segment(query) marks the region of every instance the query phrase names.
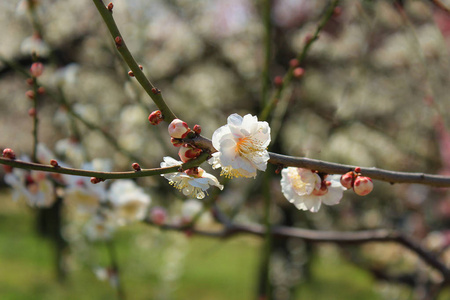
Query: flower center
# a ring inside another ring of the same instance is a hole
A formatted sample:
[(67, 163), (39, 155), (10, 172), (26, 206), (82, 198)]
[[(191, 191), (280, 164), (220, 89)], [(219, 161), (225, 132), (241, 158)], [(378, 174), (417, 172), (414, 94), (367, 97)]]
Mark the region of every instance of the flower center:
[(242, 137), (244, 138), (239, 138), (236, 145), (235, 152), (242, 156), (247, 157), (255, 156), (256, 155), (261, 156), (261, 152), (265, 150), (262, 143), (256, 140), (252, 139), (252, 137)]

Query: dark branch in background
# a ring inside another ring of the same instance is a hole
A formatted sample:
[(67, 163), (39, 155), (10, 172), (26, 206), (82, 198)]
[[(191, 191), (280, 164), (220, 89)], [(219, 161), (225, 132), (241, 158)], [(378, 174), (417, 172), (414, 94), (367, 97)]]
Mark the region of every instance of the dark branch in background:
[[(310, 242), (331, 243), (335, 243), (339, 245), (360, 244), (371, 242), (397, 242), (413, 252), (425, 262), (441, 273), (446, 282), (450, 281), (450, 270), (435, 256), (410, 238), (397, 231), (385, 230), (373, 230), (349, 232), (311, 230), (281, 226), (273, 226), (271, 232), (275, 238), (296, 238), (305, 240)], [(261, 237), (265, 237), (266, 231), (265, 226), (254, 224), (248, 224), (244, 225), (227, 222), (222, 230), (218, 231), (207, 231), (184, 226), (174, 225), (164, 225), (160, 226), (161, 229), (181, 231), (189, 230), (189, 232), (202, 236), (221, 238), (229, 238), (239, 234), (247, 234)], [(146, 223), (154, 225), (150, 220), (145, 220)]]
[(434, 5), (440, 9), (448, 14), (450, 14), (450, 8), (446, 7), (440, 0), (430, 0)]

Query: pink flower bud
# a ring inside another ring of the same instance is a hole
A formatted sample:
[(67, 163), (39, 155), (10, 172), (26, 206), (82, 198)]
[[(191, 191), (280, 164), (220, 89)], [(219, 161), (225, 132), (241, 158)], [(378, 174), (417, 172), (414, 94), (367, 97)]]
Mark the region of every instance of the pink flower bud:
[(371, 179), (371, 178), (363, 176), (359, 176), (355, 179), (353, 189), (356, 194), (362, 196), (364, 196), (370, 193), (373, 189), (373, 183)]
[(303, 68), (297, 67), (299, 68), (295, 68), (293, 71), (293, 76), (297, 78), (299, 78), (303, 76), (304, 72), (305, 72)]
[(30, 90), (28, 90), (25, 94), (29, 99), (33, 99), (35, 98), (35, 94), (34, 91)]
[(134, 77), (134, 75), (133, 71), (129, 70), (131, 71), (128, 71), (128, 75), (131, 77)]
[(194, 125), (193, 130), (197, 135), (200, 135), (201, 134), (201, 130), (202, 130), (200, 125)]
[(341, 176), (340, 181), (341, 185), (346, 188), (348, 189), (352, 188), (353, 184), (354, 177), (354, 173), (351, 171)]
[(96, 184), (104, 180), (101, 179), (96, 177), (92, 177), (91, 176), (90, 181), (92, 184)]
[(163, 118), (162, 119), (162, 114), (160, 110), (156, 110), (151, 113), (148, 118), (149, 122), (153, 125), (157, 125), (162, 122)]
[(15, 153), (12, 149), (8, 148), (5, 148), (3, 151), (2, 155), (4, 158), (15, 159), (16, 157)]
[(361, 168), (359, 167), (355, 167), (355, 172), (357, 173), (361, 173)]
[(201, 154), (202, 150), (198, 148), (194, 148), (190, 146), (186, 146), (188, 147), (181, 147), (178, 154), (179, 154), (180, 159), (184, 162), (186, 162), (193, 159), (197, 157)]
[(111, 13), (112, 11), (114, 6), (113, 3), (110, 2), (107, 6), (107, 8)]
[(44, 68), (43, 64), (39, 62), (36, 62), (32, 64), (30, 70), (32, 77), (38, 77), (42, 75)]
[(59, 165), (58, 163), (55, 159), (51, 159), (50, 161), (50, 165), (51, 165), (56, 168), (60, 166)]
[(183, 121), (178, 119), (175, 119), (169, 124), (168, 129), (169, 135), (174, 138), (182, 138), (186, 137), (190, 130), (186, 122)]
[(161, 207), (155, 207), (151, 210), (150, 217), (151, 221), (155, 224), (157, 225), (161, 225), (164, 224), (165, 221), (167, 216), (167, 213), (165, 209)]

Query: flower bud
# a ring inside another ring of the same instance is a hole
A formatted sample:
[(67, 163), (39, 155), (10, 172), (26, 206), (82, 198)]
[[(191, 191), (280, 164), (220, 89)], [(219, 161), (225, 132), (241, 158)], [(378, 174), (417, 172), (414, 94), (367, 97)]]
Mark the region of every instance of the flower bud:
[(12, 149), (8, 148), (5, 148), (3, 151), (2, 155), (4, 158), (15, 159), (16, 157), (15, 153)]
[(138, 163), (134, 163), (133, 162), (132, 167), (135, 171), (141, 171), (141, 168), (139, 164)]
[(178, 154), (179, 154), (180, 159), (184, 162), (186, 162), (193, 159), (197, 157), (201, 154), (202, 150), (198, 148), (194, 148), (190, 146), (186, 146), (188, 147), (181, 147)]
[(275, 86), (280, 87), (283, 85), (283, 80), (282, 76), (277, 76), (274, 78), (274, 82)]
[(32, 64), (30, 70), (32, 77), (38, 77), (42, 75), (44, 68), (43, 64), (39, 62), (36, 62)]
[(201, 126), (199, 125), (194, 125), (193, 130), (197, 135), (200, 135), (201, 133)]
[(289, 63), (290, 66), (294, 68), (298, 67), (299, 66), (299, 62), (298, 59), (291, 59)]
[(353, 184), (354, 177), (354, 173), (351, 171), (347, 173), (342, 175), (340, 179), (340, 182), (342, 186), (348, 189), (352, 188)]
[(371, 179), (371, 178), (363, 176), (359, 176), (355, 179), (353, 189), (355, 193), (361, 196), (364, 196), (370, 193), (373, 189), (373, 183)]
[(60, 166), (59, 165), (58, 163), (55, 159), (51, 159), (50, 161), (50, 165), (51, 165), (56, 168)]
[(357, 173), (361, 173), (361, 168), (359, 167), (355, 167), (355, 172)]
[(41, 95), (45, 94), (45, 88), (41, 86), (41, 87), (38, 88), (37, 91), (39, 95)]
[(90, 181), (92, 184), (96, 184), (104, 180), (101, 179), (96, 177), (92, 177), (91, 176)]
[(305, 72), (303, 68), (297, 67), (299, 68), (295, 68), (293, 71), (293, 76), (297, 78), (299, 78), (303, 76), (304, 72)]
[(7, 173), (12, 173), (13, 167), (8, 165), (3, 165), (4, 172)]
[(183, 121), (178, 119), (175, 119), (169, 124), (168, 129), (169, 135), (174, 138), (182, 138), (186, 137), (190, 130), (186, 122)]
[(29, 99), (33, 99), (35, 98), (35, 94), (34, 91), (30, 90), (28, 90), (25, 94)]
[(156, 207), (152, 209), (150, 214), (150, 218), (153, 223), (157, 225), (161, 225), (164, 224), (165, 221), (167, 216), (167, 213), (165, 209), (161, 207)]
[(114, 6), (112, 2), (111, 2), (107, 5), (107, 9), (111, 12), (112, 12)]
[(148, 118), (149, 122), (153, 125), (157, 125), (162, 122), (163, 118), (162, 119), (162, 114), (160, 110), (156, 110), (151, 113)]
[(133, 71), (129, 70), (131, 71), (128, 71), (128, 75), (131, 77), (134, 77), (134, 75)]

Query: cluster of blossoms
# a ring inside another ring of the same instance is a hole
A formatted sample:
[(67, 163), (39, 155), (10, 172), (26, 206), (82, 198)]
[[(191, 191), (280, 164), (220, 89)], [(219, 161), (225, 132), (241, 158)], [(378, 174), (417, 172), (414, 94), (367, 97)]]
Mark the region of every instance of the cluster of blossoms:
[[(237, 114), (231, 114), (227, 120), (227, 124), (219, 128), (213, 133), (212, 140), (213, 147), (218, 151), (213, 153), (208, 161), (214, 169), (221, 168), (221, 175), (231, 178), (244, 177), (248, 178), (256, 177), (257, 170), (265, 171), (270, 157), (267, 149), (271, 140), (268, 122), (258, 121), (257, 117), (248, 114), (243, 117)], [(367, 195), (374, 188), (370, 177), (361, 176), (359, 168), (345, 174), (340, 179), (338, 175), (321, 174), (308, 169), (289, 167), (282, 170), (281, 186), (283, 195), (300, 210), (308, 210), (312, 212), (317, 212), (323, 203), (327, 205), (335, 205), (339, 203), (343, 195), (344, 190), (352, 188), (359, 195)], [(193, 168), (186, 171), (162, 175), (175, 187), (181, 191), (187, 196), (194, 196), (199, 199), (203, 198), (210, 184), (222, 189), (223, 187), (213, 175), (206, 173), (202, 168)], [(195, 158), (201, 154), (202, 150), (183, 142), (184, 138), (199, 135), (201, 131), (199, 125), (194, 126), (194, 132), (188, 127), (187, 123), (175, 118), (170, 124), (168, 130), (174, 146), (180, 147), (179, 154), (181, 162), (169, 157), (165, 157), (161, 167), (176, 166)], [(150, 124), (157, 125), (163, 120), (162, 115), (160, 111), (154, 111), (149, 117)]]

